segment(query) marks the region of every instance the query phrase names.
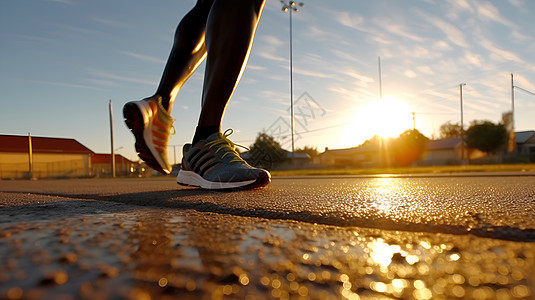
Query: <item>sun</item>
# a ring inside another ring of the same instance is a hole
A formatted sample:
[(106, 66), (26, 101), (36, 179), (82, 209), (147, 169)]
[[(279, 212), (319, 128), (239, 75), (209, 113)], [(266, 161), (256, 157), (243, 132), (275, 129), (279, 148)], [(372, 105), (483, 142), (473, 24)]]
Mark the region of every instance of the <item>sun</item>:
[(358, 130), (363, 135), (370, 137), (378, 135), (384, 138), (392, 137), (396, 137), (406, 130), (412, 128), (413, 125), (412, 121), (413, 121), (410, 107), (404, 102), (396, 98), (385, 98), (381, 99), (378, 99), (358, 108), (351, 125), (352, 130)]

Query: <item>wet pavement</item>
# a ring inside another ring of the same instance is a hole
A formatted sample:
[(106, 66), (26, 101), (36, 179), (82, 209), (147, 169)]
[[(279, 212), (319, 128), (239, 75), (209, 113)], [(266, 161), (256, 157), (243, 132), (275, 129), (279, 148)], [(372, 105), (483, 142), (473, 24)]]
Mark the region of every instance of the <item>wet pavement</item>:
[(268, 188), (238, 192), (209, 192), (177, 186), (172, 179), (116, 179), (0, 181), (0, 299), (345, 299), (535, 299), (535, 176), (417, 177), (402, 177), (276, 178)]

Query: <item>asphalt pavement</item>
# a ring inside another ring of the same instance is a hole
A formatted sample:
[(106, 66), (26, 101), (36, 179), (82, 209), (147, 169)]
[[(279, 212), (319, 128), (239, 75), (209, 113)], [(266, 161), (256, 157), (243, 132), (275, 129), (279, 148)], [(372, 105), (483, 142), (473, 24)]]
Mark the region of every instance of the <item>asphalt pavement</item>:
[(267, 188), (235, 192), (213, 192), (178, 186), (172, 178), (0, 181), (0, 299), (296, 299), (535, 299), (535, 176), (499, 176), (477, 176), (456, 176), (276, 177)]

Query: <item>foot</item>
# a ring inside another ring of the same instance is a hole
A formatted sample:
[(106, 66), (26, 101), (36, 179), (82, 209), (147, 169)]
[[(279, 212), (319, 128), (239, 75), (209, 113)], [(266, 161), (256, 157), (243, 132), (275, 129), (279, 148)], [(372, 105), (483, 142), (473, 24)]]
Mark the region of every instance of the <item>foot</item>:
[(235, 144), (227, 138), (233, 131), (228, 129), (224, 134), (218, 132), (211, 135), (206, 139), (198, 142), (194, 145), (186, 144), (183, 149), (183, 155), (182, 166), (177, 178), (177, 183), (183, 185), (196, 186), (205, 189), (248, 189), (265, 186), (270, 183), (271, 179), (270, 173), (265, 170), (253, 167), (243, 160), (235, 149)]
[(161, 102), (162, 100), (160, 96), (154, 96), (138, 101), (134, 101), (126, 103), (123, 109), (123, 115), (125, 119), (125, 123), (135, 136), (135, 148), (140, 158), (149, 166), (155, 170), (164, 174), (171, 174), (172, 168), (168, 162), (167, 151), (171, 128), (173, 128), (173, 119), (167, 111), (163, 107)]

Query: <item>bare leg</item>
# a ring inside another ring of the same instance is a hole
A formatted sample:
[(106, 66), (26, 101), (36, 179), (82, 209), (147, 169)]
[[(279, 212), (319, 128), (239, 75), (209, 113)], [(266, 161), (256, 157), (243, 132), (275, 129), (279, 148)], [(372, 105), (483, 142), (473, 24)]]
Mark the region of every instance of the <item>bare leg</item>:
[(174, 44), (166, 65), (158, 88), (155, 94), (162, 97), (162, 105), (170, 112), (172, 109), (172, 105), (180, 89), (187, 80), (194, 72), (206, 56), (205, 33), (207, 20), (214, 0), (198, 0), (194, 8), (182, 19), (177, 28), (175, 34)]
[(227, 105), (239, 81), (247, 62), (258, 23), (266, 0), (215, 0), (207, 20), (206, 35), (207, 58), (202, 100), (202, 109), (197, 127), (216, 127), (220, 129), (222, 118)]

